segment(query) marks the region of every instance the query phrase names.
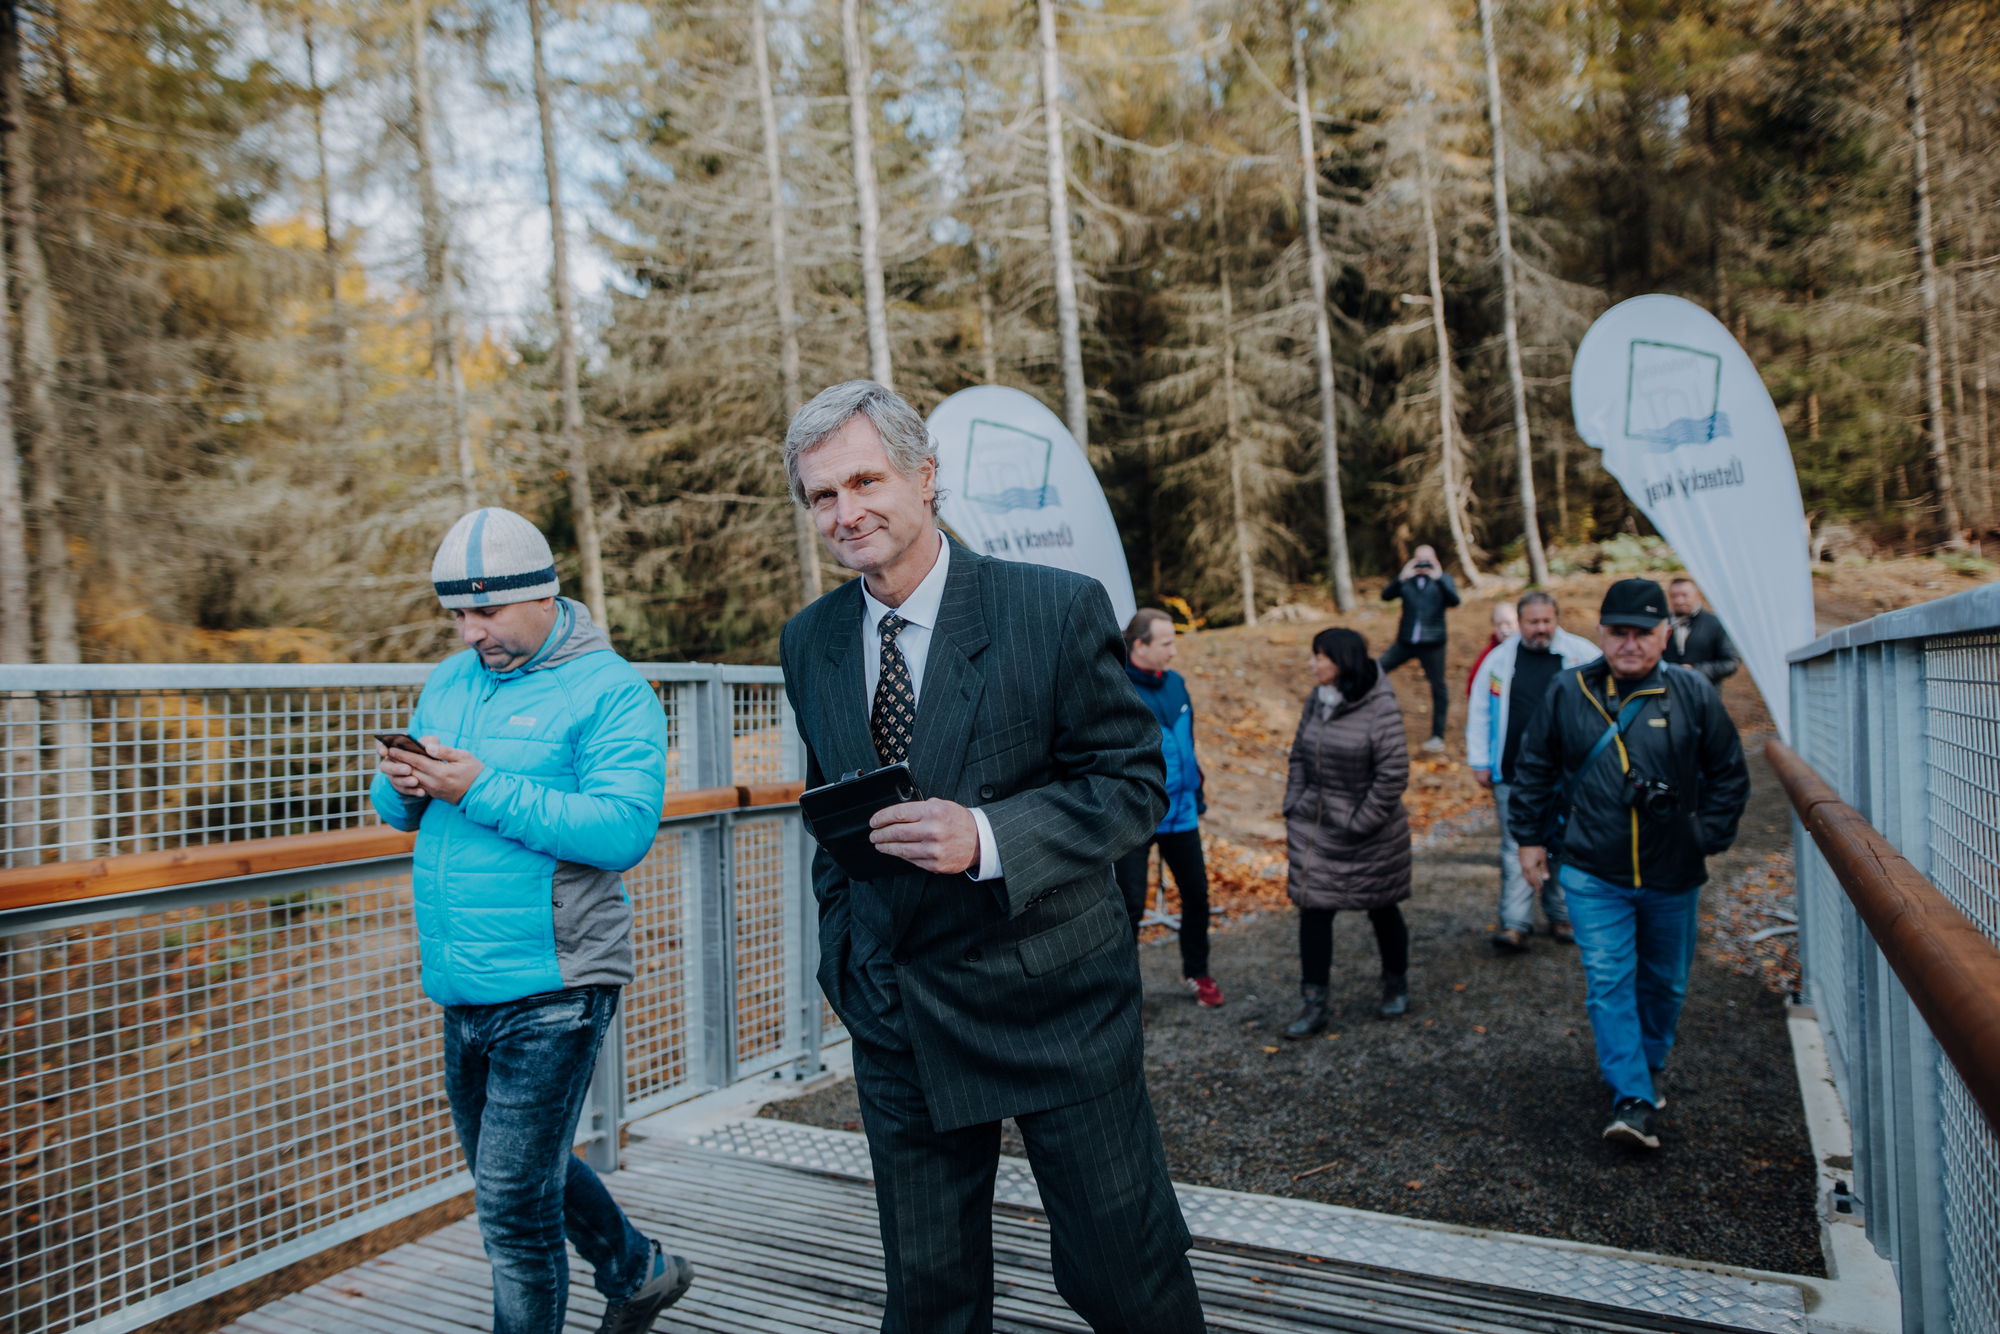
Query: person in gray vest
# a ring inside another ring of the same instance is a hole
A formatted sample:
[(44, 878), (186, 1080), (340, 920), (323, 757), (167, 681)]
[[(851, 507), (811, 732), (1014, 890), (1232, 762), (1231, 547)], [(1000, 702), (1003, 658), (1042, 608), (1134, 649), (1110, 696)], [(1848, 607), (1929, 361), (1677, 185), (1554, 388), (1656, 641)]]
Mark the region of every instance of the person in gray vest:
[[(1518, 603), (1518, 630), (1483, 658), (1474, 676), (1466, 728), (1467, 762), (1478, 782), (1493, 793), (1500, 830), (1501, 887), (1498, 928), (1492, 938), (1496, 949), (1524, 953), (1533, 928), (1534, 897), (1520, 868), (1519, 849), (1507, 827), (1510, 792), (1522, 739), (1560, 672), (1600, 659), (1597, 646), (1560, 628), (1558, 607), (1552, 594), (1534, 589), (1523, 596)], [(1552, 937), (1559, 943), (1573, 943), (1573, 935), (1560, 884), (1551, 876), (1542, 885), (1543, 906)]]
[(1181, 1215), (1143, 1078), (1139, 962), (1112, 863), (1156, 830), (1168, 807), (1159, 726), (1125, 675), (1122, 637), (1103, 586), (1074, 572), (986, 557), (948, 539), (937, 526), (937, 449), (922, 419), (900, 396), (869, 380), (825, 389), (793, 417), (784, 447), (789, 484), (837, 562), (860, 574), (794, 616), (780, 639), (786, 688), (806, 750), (808, 783), (906, 761), (924, 799), (890, 806), (872, 816), (874, 846), (910, 864), (908, 873), (855, 881), (823, 848), (814, 856), (823, 991), (851, 1033), (857, 1091), (875, 1173), (886, 1285), (885, 1334), (987, 1334), (994, 1322), (992, 1203), (1003, 1118), (1019, 1126), (1049, 1220), (1053, 1285), (1075, 1311), (1100, 1334), (1201, 1334), (1205, 1325), (1188, 1258), (1191, 1237)]

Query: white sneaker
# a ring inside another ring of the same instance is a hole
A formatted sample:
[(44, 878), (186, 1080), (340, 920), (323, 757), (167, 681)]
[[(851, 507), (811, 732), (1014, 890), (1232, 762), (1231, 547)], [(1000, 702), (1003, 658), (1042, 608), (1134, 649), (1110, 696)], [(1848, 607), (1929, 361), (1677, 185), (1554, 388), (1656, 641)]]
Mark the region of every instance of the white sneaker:
[(1421, 749), (1428, 752), (1440, 752), (1446, 749), (1445, 741), (1441, 737), (1432, 736), (1423, 743)]

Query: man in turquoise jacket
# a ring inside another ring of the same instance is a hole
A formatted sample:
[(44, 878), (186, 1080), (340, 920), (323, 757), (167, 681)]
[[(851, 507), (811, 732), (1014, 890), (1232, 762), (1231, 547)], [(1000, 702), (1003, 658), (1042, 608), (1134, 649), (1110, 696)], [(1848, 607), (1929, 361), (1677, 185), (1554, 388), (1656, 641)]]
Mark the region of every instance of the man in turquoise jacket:
[(433, 562), (432, 582), (470, 651), (453, 655), (433, 671), (407, 724), (426, 754), (381, 746), (370, 799), (387, 825), (417, 832), (413, 894), (425, 992), (444, 1008), (445, 1078), (455, 1126), (474, 1177), (477, 1214), (494, 1275), (494, 1334), (551, 1334), (563, 1327), (568, 1291), (565, 1237), (591, 1265), (608, 1306), (599, 1334), (640, 1334), (689, 1287), (693, 1267), (639, 1234), (571, 1146), (599, 1047), (633, 971), (632, 912), (620, 875), (646, 857), (656, 836), (665, 789), (666, 718), (650, 686), (616, 653), (581, 603), (558, 597), (553, 557), (543, 535), (517, 513), (490, 507), (464, 515), (448, 533)]

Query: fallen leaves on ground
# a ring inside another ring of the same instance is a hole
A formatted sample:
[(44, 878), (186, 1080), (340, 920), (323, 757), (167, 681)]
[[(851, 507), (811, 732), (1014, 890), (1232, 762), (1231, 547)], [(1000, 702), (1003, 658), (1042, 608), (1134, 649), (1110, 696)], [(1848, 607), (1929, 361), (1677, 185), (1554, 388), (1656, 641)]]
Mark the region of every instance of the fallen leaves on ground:
[(1762, 866), (1756, 867), (1723, 890), (1714, 900), (1715, 913), (1705, 914), (1701, 932), (1709, 937), (1710, 956), (1720, 965), (1741, 974), (1760, 978), (1771, 990), (1788, 995), (1799, 990), (1800, 970), (1796, 932), (1787, 932), (1754, 942), (1749, 937), (1769, 928), (1795, 924), (1797, 911), (1793, 857), (1788, 853), (1770, 853)]

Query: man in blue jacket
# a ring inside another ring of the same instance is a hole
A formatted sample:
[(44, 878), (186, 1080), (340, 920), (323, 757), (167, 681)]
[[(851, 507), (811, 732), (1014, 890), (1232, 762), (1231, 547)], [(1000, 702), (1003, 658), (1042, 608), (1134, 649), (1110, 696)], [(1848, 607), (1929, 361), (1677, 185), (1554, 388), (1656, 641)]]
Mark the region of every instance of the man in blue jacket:
[(620, 878), (653, 847), (664, 797), (666, 723), (652, 688), (616, 653), (581, 603), (559, 597), (553, 557), (544, 536), (517, 513), (488, 507), (463, 516), (446, 535), (433, 563), (433, 586), (471, 652), (454, 654), (432, 672), (407, 725), (427, 754), (380, 746), (371, 800), (387, 825), (419, 832), (414, 855), (414, 904), (425, 992), (444, 1008), (445, 1080), (454, 1124), (473, 1175), (478, 1218), (494, 1276), (494, 1334), (546, 1334), (563, 1326), (568, 1294), (565, 1237), (590, 1264), (607, 1306), (599, 1334), (640, 1334), (689, 1287), (693, 1267), (635, 1231), (592, 1170), (570, 1151), (596, 1057), (625, 985), (633, 980), (632, 911)]
[(1135, 931), (1144, 912), (1151, 850), (1157, 843), (1164, 868), (1179, 891), (1181, 903), (1179, 939), (1185, 983), (1201, 1006), (1214, 1009), (1224, 1004), (1224, 996), (1209, 973), (1208, 950), (1209, 903), (1198, 817), (1206, 810), (1203, 777), (1194, 752), (1192, 705), (1183, 678), (1167, 668), (1177, 651), (1172, 619), (1159, 609), (1140, 608), (1124, 631), (1128, 676), (1159, 724), (1169, 803), (1167, 814), (1152, 837), (1114, 863), (1114, 872)]

